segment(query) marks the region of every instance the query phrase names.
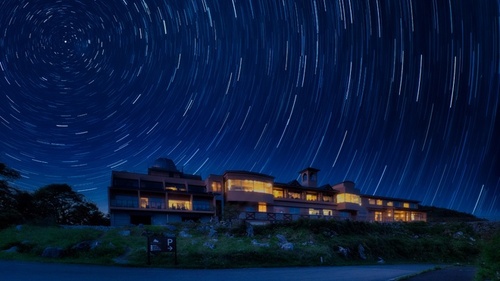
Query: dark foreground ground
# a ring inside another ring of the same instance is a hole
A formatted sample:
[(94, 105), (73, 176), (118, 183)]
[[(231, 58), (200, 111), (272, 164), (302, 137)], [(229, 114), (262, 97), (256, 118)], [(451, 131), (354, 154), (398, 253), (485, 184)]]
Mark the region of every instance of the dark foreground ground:
[[(63, 281), (101, 281), (118, 280), (122, 281), (153, 280), (172, 280), (195, 281), (205, 280), (210, 281), (232, 280), (243, 281), (277, 281), (281, 280), (294, 281), (302, 281), (306, 280), (317, 281), (325, 281), (329, 280), (346, 281), (360, 280), (375, 281), (397, 280), (399, 278), (435, 268), (435, 265), (426, 264), (359, 266), (323, 267), (289, 268), (261, 268), (239, 269), (209, 270), (144, 268), (134, 268), (99, 266), (58, 264), (52, 263), (39, 263), (8, 261), (0, 261), (0, 280)], [(440, 281), (458, 279), (441, 278)]]
[(470, 281), (474, 280), (474, 278), (476, 271), (475, 267), (466, 266), (462, 267), (456, 266), (450, 266), (452, 267), (447, 267), (439, 270), (435, 270), (423, 273), (405, 280), (410, 281), (444, 281), (448, 280), (459, 281)]

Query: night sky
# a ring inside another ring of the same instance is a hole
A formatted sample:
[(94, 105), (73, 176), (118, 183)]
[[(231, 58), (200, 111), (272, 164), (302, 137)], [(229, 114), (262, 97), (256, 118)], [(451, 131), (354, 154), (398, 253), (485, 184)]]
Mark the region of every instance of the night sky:
[(181, 0), (162, 1), (156, 0), (9, 0), (0, 3), (0, 161), (21, 172), (23, 178), (12, 184), (24, 190), (34, 190), (51, 183), (67, 183), (107, 212), (107, 191), (113, 169), (145, 173), (158, 157), (171, 158), (184, 172), (204, 177), (233, 169), (247, 170), (272, 175), (278, 183), (297, 179), (298, 171), (309, 166), (320, 169), (319, 184), (353, 180), (362, 193), (420, 200), (422, 204), (448, 208), (500, 220), (500, 1), (496, 0), (303, 0)]

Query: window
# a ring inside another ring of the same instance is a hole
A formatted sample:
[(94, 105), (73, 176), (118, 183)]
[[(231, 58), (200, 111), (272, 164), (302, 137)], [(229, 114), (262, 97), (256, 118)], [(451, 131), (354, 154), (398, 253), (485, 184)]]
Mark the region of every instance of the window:
[(337, 203), (352, 203), (356, 204), (361, 205), (361, 199), (359, 195), (347, 193), (337, 194)]
[(403, 204), (404, 209), (405, 208), (409, 208), (410, 206), (410, 204), (406, 202), (404, 203)]
[(214, 192), (220, 192), (218, 193), (222, 192), (222, 187), (221, 182), (212, 182), (211, 185), (211, 191)]
[(140, 200), (140, 208), (162, 209), (164, 209), (164, 202), (162, 198), (150, 197), (141, 197)]
[(326, 202), (333, 202), (333, 196), (329, 195), (323, 195), (323, 201)]
[(284, 190), (280, 188), (278, 189), (273, 189), (273, 194), (274, 198), (284, 198)]
[(162, 190), (163, 188), (163, 184), (162, 182), (158, 182), (143, 180), (141, 180), (141, 189), (149, 189)]
[(295, 207), (291, 207), (289, 208), (290, 214), (294, 214), (296, 215), (300, 214), (300, 209)]
[(383, 204), (383, 200), (378, 199), (376, 202), (377, 205), (382, 206)]
[(318, 198), (317, 193), (307, 193), (306, 196), (306, 200), (309, 201), (317, 201)]
[(288, 192), (289, 198), (294, 199), (301, 199), (301, 193), (297, 192)]
[(227, 182), (229, 191), (235, 191), (254, 192), (272, 194), (272, 184), (267, 182), (258, 181), (252, 180), (237, 180), (229, 179)]
[(333, 210), (325, 209), (323, 209), (323, 215), (326, 216), (332, 216), (333, 214)]
[(375, 205), (376, 204), (376, 200), (374, 199), (369, 199), (369, 204), (371, 205)]
[(191, 210), (191, 204), (189, 201), (179, 200), (169, 200), (169, 208), (173, 210)]
[(378, 222), (382, 221), (382, 212), (378, 211), (377, 210), (374, 214), (374, 217), (375, 221), (380, 221)]
[(260, 203), (259, 201), (258, 207), (258, 211), (261, 212), (267, 212), (267, 207), (266, 203)]
[(388, 201), (390, 202), (387, 202), (387, 206), (392, 206), (390, 207), (394, 206), (394, 203), (392, 201)]
[(309, 215), (320, 215), (320, 210), (318, 209), (310, 208), (309, 211)]
[(113, 183), (114, 187), (125, 188), (137, 188), (139, 187), (139, 183), (138, 180), (134, 179), (115, 178), (114, 177)]

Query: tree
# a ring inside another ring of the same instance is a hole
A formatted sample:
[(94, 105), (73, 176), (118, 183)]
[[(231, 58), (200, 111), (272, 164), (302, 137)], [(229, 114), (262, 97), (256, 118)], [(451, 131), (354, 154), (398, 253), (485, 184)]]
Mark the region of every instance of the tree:
[(20, 178), (19, 172), (8, 167), (4, 163), (0, 163), (0, 228), (2, 228), (12, 224), (18, 223), (23, 220), (22, 214), (19, 213), (17, 209), (17, 199), (16, 197), (19, 193), (19, 191), (9, 185), (9, 181), (15, 180)]
[(70, 186), (66, 184), (50, 184), (35, 191), (33, 195), (33, 201), (37, 211), (37, 215), (39, 219), (46, 220), (51, 223), (59, 224), (74, 225), (104, 224), (106, 220), (105, 216), (100, 212), (95, 204), (85, 201), (84, 196), (72, 190)]

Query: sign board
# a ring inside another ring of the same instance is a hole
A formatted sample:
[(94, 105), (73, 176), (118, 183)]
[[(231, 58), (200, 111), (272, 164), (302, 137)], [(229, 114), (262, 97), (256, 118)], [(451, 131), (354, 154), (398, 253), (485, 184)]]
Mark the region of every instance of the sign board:
[(148, 238), (149, 241), (148, 246), (151, 252), (175, 252), (176, 250), (176, 239), (177, 238), (173, 237), (153, 236)]
[(148, 264), (152, 264), (150, 262), (151, 257), (151, 253), (169, 252), (173, 252), (175, 255), (175, 264), (177, 264), (177, 253), (176, 238), (174, 237), (167, 237), (155, 235), (153, 236), (149, 236), (148, 239), (147, 252)]

